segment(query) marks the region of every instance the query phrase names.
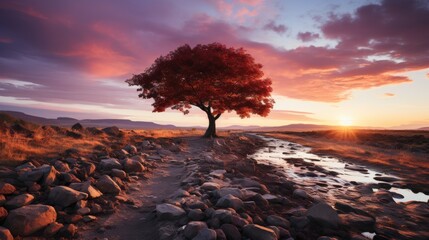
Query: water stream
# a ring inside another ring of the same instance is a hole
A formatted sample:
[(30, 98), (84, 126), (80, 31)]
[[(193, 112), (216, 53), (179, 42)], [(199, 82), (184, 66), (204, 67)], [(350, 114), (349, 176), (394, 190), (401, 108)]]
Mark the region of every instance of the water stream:
[[(323, 192), (322, 188), (331, 186), (338, 188), (356, 185), (360, 183), (371, 184), (383, 183), (383, 181), (376, 180), (375, 177), (395, 178), (400, 182), (400, 178), (395, 176), (376, 171), (369, 169), (362, 165), (347, 163), (337, 158), (325, 156), (320, 156), (310, 153), (311, 148), (287, 141), (269, 137), (257, 135), (267, 142), (267, 146), (261, 149), (251, 157), (260, 162), (275, 165), (284, 171), (285, 177), (294, 182), (304, 185), (318, 187), (320, 192)], [(423, 202), (428, 202), (429, 196), (421, 192), (415, 193), (409, 189), (392, 187), (388, 190), (393, 193), (393, 197), (396, 202), (418, 201)], [(374, 192), (379, 190), (375, 187)]]

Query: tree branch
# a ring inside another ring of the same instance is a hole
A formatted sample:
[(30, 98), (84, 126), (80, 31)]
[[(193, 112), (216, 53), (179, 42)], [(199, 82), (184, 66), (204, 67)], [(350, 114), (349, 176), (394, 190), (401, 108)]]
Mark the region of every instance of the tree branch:
[(215, 116), (215, 120), (216, 120), (223, 114), (219, 113)]

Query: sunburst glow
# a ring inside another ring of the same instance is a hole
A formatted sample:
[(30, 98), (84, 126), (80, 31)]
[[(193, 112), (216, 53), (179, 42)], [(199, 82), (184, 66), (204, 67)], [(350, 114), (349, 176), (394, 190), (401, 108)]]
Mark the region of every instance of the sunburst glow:
[(353, 119), (349, 116), (340, 116), (339, 121), (340, 126), (352, 126), (353, 124)]

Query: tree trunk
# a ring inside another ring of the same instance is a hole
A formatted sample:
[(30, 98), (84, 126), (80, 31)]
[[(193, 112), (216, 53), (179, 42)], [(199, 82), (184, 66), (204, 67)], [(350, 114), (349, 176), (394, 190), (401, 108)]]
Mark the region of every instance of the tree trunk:
[(204, 137), (209, 138), (213, 138), (217, 137), (216, 132), (216, 120), (217, 118), (210, 113), (207, 113), (207, 114), (209, 121), (209, 125), (204, 135)]

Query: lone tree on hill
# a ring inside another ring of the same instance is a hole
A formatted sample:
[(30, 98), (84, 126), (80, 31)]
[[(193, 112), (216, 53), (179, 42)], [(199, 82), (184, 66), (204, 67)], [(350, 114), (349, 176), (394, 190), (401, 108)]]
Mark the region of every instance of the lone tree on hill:
[(198, 45), (193, 48), (186, 44), (169, 53), (165, 56), (161, 56), (148, 68), (143, 73), (136, 75), (125, 81), (131, 86), (138, 86), (139, 97), (145, 99), (154, 98), (153, 112), (163, 112), (168, 108), (175, 109), (187, 114), (192, 106), (196, 106), (206, 113), (209, 121), (209, 125), (203, 137), (216, 137), (216, 120), (225, 112), (235, 111), (241, 118), (248, 117), (252, 114), (267, 116), (275, 103), (270, 94), (272, 91), (270, 79), (264, 77), (261, 64), (255, 63), (254, 58), (243, 49), (228, 48), (219, 42), (206, 45)]

